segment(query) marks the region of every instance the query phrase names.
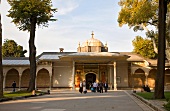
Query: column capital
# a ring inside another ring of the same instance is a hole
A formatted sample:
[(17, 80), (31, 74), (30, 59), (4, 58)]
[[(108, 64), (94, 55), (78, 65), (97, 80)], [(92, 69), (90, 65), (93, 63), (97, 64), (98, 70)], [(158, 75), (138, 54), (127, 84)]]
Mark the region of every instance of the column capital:
[(150, 74), (146, 72), (145, 71), (145, 76), (148, 76)]

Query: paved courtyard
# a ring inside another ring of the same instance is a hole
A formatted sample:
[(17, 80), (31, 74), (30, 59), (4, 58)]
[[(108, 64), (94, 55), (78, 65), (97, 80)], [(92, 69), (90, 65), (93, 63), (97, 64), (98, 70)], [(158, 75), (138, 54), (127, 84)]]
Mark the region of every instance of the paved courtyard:
[(2, 102), (0, 104), (0, 111), (151, 111), (153, 110), (146, 105), (141, 102), (141, 101), (130, 95), (129, 91), (110, 91), (107, 93), (95, 93), (88, 91), (88, 93), (86, 94), (81, 94), (77, 91), (63, 90), (53, 90), (50, 95), (47, 95), (29, 98), (18, 100)]

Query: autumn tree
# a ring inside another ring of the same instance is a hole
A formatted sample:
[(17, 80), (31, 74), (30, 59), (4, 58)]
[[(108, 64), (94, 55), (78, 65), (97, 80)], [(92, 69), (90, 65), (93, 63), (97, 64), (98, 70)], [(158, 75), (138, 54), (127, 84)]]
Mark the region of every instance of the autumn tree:
[[(157, 48), (155, 38), (156, 40), (156, 36), (153, 36), (153, 31), (148, 29), (148, 26), (152, 26), (156, 28), (154, 29), (157, 30), (158, 20), (158, 12), (157, 14), (158, 8), (158, 4), (157, 0), (150, 1), (148, 0), (120, 0), (119, 5), (122, 7), (120, 13), (119, 11), (118, 22), (120, 27), (126, 24), (135, 31), (141, 30), (145, 30), (147, 34), (147, 37), (151, 38), (151, 39), (153, 43), (154, 50), (157, 54)], [(150, 35), (151, 33), (152, 35)]]
[(136, 37), (132, 42), (132, 43), (134, 47), (133, 52), (134, 52), (141, 55), (146, 58), (155, 59), (157, 55), (154, 51), (153, 44), (151, 40), (147, 38), (145, 38), (145, 39), (140, 36), (136, 36)]
[(168, 45), (168, 40), (167, 42), (165, 38), (166, 36), (165, 30), (166, 32), (166, 15), (167, 7), (169, 0), (159, 0), (159, 3), (158, 0), (120, 0), (119, 4), (122, 8), (120, 12), (119, 13), (118, 21), (120, 26), (121, 26), (127, 23), (130, 28), (133, 27), (135, 31), (138, 30), (142, 30), (146, 29), (147, 32), (149, 32), (147, 26), (151, 26), (149, 25), (155, 26), (155, 30), (159, 29), (158, 30), (158, 51), (157, 49), (155, 40), (155, 36), (147, 36), (150, 37), (152, 39), (155, 52), (158, 53), (158, 57), (157, 72), (156, 76), (155, 89), (154, 98), (155, 98), (159, 99), (164, 98), (164, 84), (165, 56), (165, 52), (166, 50), (166, 55), (169, 59), (170, 61), (170, 49)]
[(25, 55), (24, 54), (28, 51), (24, 50), (23, 51), (23, 46), (18, 45), (14, 40), (10, 40), (6, 39), (3, 44), (2, 49), (2, 53), (3, 57), (25, 57)]
[(35, 90), (35, 86), (36, 70), (36, 52), (35, 41), (35, 37), (36, 25), (41, 26), (47, 27), (49, 25), (48, 22), (51, 21), (56, 21), (56, 19), (52, 19), (53, 15), (56, 11), (56, 9), (54, 8), (52, 8), (52, 4), (51, 0), (7, 0), (11, 7), (9, 11), (8, 10), (9, 14), (7, 16), (12, 18), (13, 19), (12, 22), (20, 29), (18, 30), (26, 31), (30, 32), (29, 47), (29, 52), (30, 70), (30, 78), (28, 91), (32, 91)]

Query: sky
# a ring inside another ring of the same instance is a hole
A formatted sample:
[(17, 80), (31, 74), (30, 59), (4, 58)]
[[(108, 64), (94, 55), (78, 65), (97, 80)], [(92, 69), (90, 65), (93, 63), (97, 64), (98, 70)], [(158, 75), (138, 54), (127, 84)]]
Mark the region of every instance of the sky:
[[(87, 40), (91, 38), (92, 30), (94, 33), (94, 38), (100, 40), (103, 44), (107, 43), (109, 52), (131, 52), (133, 49), (132, 41), (138, 35), (142, 36), (146, 36), (144, 31), (135, 32), (126, 25), (120, 27), (117, 21), (119, 12), (120, 12), (121, 8), (118, 4), (119, 0), (52, 0), (53, 8), (57, 8), (58, 12), (54, 13), (54, 17), (58, 20), (54, 22), (50, 22), (48, 27), (37, 27), (35, 40), (35, 44), (37, 49), (37, 55), (39, 55), (43, 52), (59, 52), (59, 48), (64, 48), (64, 52), (77, 52), (77, 48), (79, 43), (81, 44)], [(23, 46), (24, 50), (28, 51), (25, 55), (29, 57), (29, 43), (28, 45), (29, 37), (29, 32), (25, 31), (21, 31), (16, 27), (14, 23), (11, 23), (12, 19), (6, 16), (10, 7), (6, 0), (2, 0), (0, 8), (1, 8), (2, 19), (3, 41), (6, 39), (15, 40), (17, 44)]]

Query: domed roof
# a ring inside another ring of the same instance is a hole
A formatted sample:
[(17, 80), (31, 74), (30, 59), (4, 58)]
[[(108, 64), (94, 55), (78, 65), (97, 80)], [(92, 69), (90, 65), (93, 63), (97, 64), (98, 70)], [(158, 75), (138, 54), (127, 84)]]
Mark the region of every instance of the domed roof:
[(82, 43), (82, 47), (89, 46), (99, 46), (104, 47), (103, 43), (99, 40), (94, 38), (94, 33), (92, 32), (91, 36), (92, 34), (92, 38), (91, 38), (86, 41)]

